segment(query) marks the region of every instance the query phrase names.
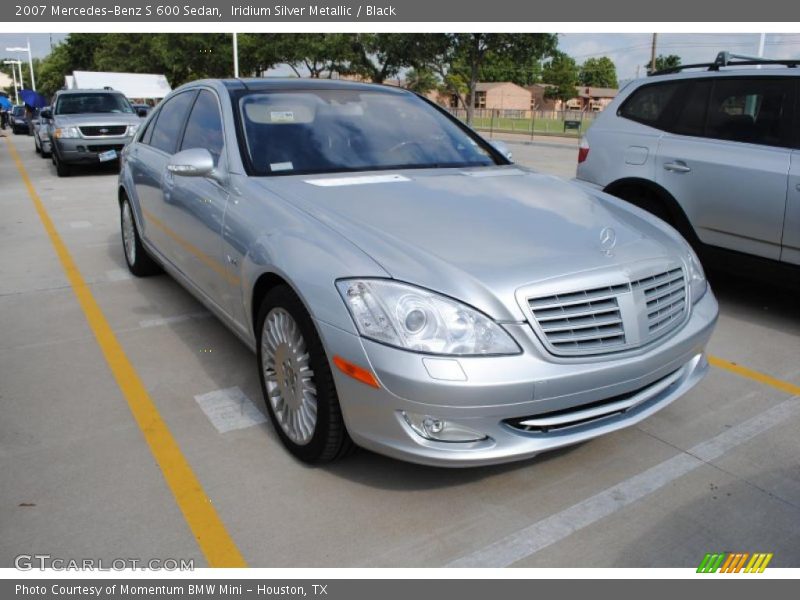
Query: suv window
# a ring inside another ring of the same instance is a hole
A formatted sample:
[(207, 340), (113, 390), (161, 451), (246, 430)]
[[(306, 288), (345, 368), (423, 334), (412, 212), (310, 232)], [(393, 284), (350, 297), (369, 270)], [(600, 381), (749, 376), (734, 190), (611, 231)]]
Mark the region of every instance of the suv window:
[(712, 80), (686, 80), (676, 94), (669, 108), (665, 113), (663, 121), (663, 129), (676, 134), (692, 136), (700, 136), (704, 135), (709, 96), (712, 86)]
[(670, 82), (642, 86), (638, 89), (623, 103), (618, 112), (619, 116), (651, 126), (657, 127), (666, 108), (680, 86), (682, 82)]
[(196, 94), (193, 90), (180, 93), (166, 101), (159, 111), (155, 122), (151, 128), (152, 134), (148, 144), (169, 154), (173, 154), (176, 149), (185, 120), (187, 114)]
[(212, 92), (205, 90), (201, 90), (198, 95), (188, 119), (182, 144), (180, 149), (207, 148), (214, 158), (215, 166), (218, 162), (223, 148), (223, 132), (220, 112), (216, 98)]
[(787, 134), (791, 128), (792, 78), (779, 78), (727, 79), (715, 79), (708, 112), (707, 124), (705, 133), (707, 137), (742, 142), (775, 146), (791, 145)]

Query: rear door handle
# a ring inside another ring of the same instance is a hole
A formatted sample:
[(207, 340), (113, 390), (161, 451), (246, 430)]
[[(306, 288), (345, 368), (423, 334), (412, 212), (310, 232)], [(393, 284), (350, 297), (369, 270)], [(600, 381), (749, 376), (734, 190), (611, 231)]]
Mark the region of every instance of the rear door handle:
[(800, 191), (800, 183), (796, 184), (796, 189), (799, 193)]
[(676, 162), (666, 163), (663, 165), (665, 170), (680, 173), (686, 173), (691, 172), (691, 168), (681, 161), (674, 161)]

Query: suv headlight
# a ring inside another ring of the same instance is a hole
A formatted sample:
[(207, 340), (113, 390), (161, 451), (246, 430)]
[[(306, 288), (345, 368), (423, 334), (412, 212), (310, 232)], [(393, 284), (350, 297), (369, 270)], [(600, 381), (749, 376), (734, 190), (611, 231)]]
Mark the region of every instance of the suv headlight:
[(507, 355), (521, 353), (519, 346), (503, 328), (489, 318), (472, 308), (452, 299), (418, 287), (389, 280), (377, 279), (338, 280), (336, 284), (353, 318), (359, 333), (364, 337), (402, 349), (426, 353), (448, 355)]
[(697, 255), (691, 246), (687, 246), (688, 250), (689, 281), (692, 303), (694, 303), (701, 299), (706, 292), (708, 288), (707, 280), (703, 268)]
[(79, 131), (77, 127), (71, 126), (70, 127), (56, 128), (54, 132), (54, 137), (67, 139), (68, 138), (80, 138), (81, 136)]
[(140, 126), (140, 124), (131, 124), (133, 125), (129, 125), (126, 132), (126, 136), (131, 136), (135, 135), (138, 130)]

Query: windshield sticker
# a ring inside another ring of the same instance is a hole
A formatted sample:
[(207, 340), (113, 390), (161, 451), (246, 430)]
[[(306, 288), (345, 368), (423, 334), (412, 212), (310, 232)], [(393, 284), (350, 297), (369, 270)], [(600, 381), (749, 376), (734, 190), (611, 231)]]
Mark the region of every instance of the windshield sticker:
[(271, 171), (275, 172), (278, 171), (282, 171), (293, 170), (293, 162), (281, 162), (279, 163), (271, 163), (270, 166)]
[(292, 111), (271, 111), (270, 115), (270, 119), (272, 123), (290, 123), (295, 121), (294, 112)]

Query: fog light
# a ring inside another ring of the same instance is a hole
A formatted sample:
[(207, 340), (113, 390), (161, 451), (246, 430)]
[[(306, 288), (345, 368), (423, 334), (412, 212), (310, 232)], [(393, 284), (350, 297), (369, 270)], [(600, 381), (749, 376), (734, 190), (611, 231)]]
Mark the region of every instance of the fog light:
[(421, 415), (402, 411), (402, 416), (415, 433), (426, 439), (434, 441), (451, 442), (471, 442), (483, 440), (487, 438), (487, 436), (462, 425), (428, 415)]

